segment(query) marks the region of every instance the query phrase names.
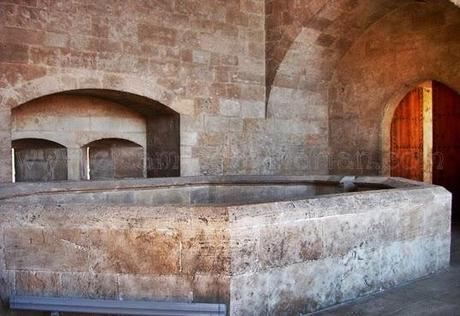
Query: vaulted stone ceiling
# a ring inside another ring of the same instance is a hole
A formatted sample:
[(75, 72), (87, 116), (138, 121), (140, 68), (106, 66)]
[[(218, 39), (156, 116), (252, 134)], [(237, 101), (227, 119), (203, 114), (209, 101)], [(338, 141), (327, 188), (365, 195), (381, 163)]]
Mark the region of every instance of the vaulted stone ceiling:
[[(276, 79), (278, 70), (289, 49), (302, 30), (306, 29), (313, 30), (316, 35), (319, 31), (319, 36), (315, 36), (315, 43), (325, 49), (334, 51), (333, 55), (338, 59), (343, 56), (355, 40), (372, 25), (389, 13), (412, 2), (424, 3), (430, 0), (266, 0), (266, 74), (267, 98), (269, 98), (272, 85), (276, 84)], [(450, 0), (458, 5), (460, 5), (460, 0)], [(328, 54), (324, 54), (325, 58), (330, 58)], [(421, 18), (417, 15), (412, 18)], [(329, 60), (331, 64), (335, 60)]]

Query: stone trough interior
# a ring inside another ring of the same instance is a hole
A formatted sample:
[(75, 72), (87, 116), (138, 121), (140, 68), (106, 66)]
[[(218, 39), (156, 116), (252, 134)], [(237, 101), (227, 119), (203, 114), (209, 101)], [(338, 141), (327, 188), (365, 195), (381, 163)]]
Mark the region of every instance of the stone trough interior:
[(111, 181), (77, 182), (52, 182), (37, 184), (26, 184), (4, 187), (0, 195), (0, 199), (6, 202), (19, 200), (23, 203), (56, 204), (78, 203), (99, 205), (107, 204), (157, 206), (172, 205), (179, 206), (202, 205), (219, 205), (224, 206), (296, 200), (300, 200), (326, 194), (336, 194), (348, 192), (375, 190), (389, 188), (391, 186), (380, 183), (361, 183), (352, 177), (345, 181), (339, 176), (305, 177), (274, 177), (272, 182), (271, 177), (245, 176), (236, 177), (229, 176), (225, 177), (207, 177), (150, 179), (146, 180), (136, 179), (115, 182)]
[(294, 177), (230, 177), (206, 177), (35, 184), (26, 183), (2, 185), (0, 199), (1, 222), (2, 300), (6, 301), (11, 294), (190, 302), (217, 302), (227, 304), (230, 315), (273, 315), (306, 313), (412, 280), (446, 268), (449, 264), (450, 244), (450, 194), (443, 188), (407, 180), (387, 178), (352, 178), (353, 192), (344, 192), (343, 177), (324, 176)]

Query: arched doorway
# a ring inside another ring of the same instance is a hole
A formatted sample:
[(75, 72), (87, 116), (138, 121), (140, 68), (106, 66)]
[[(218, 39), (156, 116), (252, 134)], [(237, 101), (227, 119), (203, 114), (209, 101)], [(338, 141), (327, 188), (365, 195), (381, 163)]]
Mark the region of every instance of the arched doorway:
[(460, 214), (457, 210), (460, 206), (460, 94), (440, 82), (430, 81), (416, 87), (408, 93), (400, 102), (395, 111), (391, 121), (390, 142), (391, 176), (408, 178), (414, 180), (423, 181), (443, 186), (453, 194), (453, 220), (459, 220)]
[(67, 148), (55, 142), (43, 139), (28, 138), (15, 140), (12, 143), (13, 175), (13, 182), (43, 182), (67, 180)]

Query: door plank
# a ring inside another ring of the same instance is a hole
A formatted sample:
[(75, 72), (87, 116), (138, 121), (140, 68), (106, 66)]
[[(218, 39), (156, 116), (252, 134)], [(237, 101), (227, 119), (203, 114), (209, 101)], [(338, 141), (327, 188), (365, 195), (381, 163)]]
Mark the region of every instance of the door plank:
[(414, 180), (423, 181), (423, 88), (416, 88), (407, 94), (398, 106), (394, 114), (391, 126), (391, 176), (397, 177), (401, 177)]

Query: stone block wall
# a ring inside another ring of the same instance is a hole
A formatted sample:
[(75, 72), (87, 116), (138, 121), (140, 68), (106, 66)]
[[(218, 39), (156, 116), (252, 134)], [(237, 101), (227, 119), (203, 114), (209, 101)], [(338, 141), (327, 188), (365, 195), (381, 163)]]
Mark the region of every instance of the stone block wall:
[[(127, 299), (193, 302), (229, 302), (229, 265), (228, 218), (224, 209), (218, 207), (208, 208), (193, 208), (105, 206), (92, 206), (82, 211), (81, 205), (68, 205), (40, 207), (22, 206), (2, 203), (2, 234), (6, 238), (2, 248), (0, 279), (0, 295), (3, 306), (7, 308), (7, 299), (11, 293), (35, 295), (113, 299)], [(20, 220), (22, 229), (15, 225), (16, 220)]]
[(232, 275), (230, 286), (231, 315), (293, 315), (304, 314), (362, 296), (386, 289), (449, 267), (450, 255), (450, 194), (442, 188), (427, 188), (395, 192), (390, 190), (367, 192), (344, 196), (335, 196), (296, 202), (230, 208)]
[[(32, 0), (28, 1), (3, 1), (0, 5), (0, 22), (2, 29), (0, 52), (1, 135), (0, 139), (1, 181), (10, 181), (10, 109), (32, 99), (52, 93), (76, 89), (107, 89), (127, 92), (147, 97), (162, 103), (181, 114), (181, 163), (182, 175), (248, 173), (280, 173), (282, 163), (288, 168), (288, 161), (282, 161), (268, 169), (264, 167), (264, 157), (253, 150), (263, 137), (258, 131), (259, 126), (265, 126), (265, 101), (264, 0), (200, 1), (193, 0), (117, 1), (62, 1)], [(265, 143), (269, 152), (277, 151), (276, 144)]]
[(410, 88), (426, 80), (438, 80), (458, 90), (458, 66), (456, 53), (458, 44), (458, 18), (459, 10), (454, 1), (445, 0), (422, 3), (410, 0), (386, 0), (364, 1), (344, 0), (296, 1), (270, 0), (266, 3), (266, 72), (268, 117), (286, 119), (290, 122), (300, 121), (309, 128), (304, 157), (310, 151), (316, 159), (305, 159), (311, 164), (321, 160), (331, 174), (381, 174), (385, 169), (381, 162), (382, 158), (381, 130), (388, 127), (383, 125), (385, 108), (389, 102), (398, 102)]
[[(336, 1), (328, 0), (310, 1), (304, 0), (296, 1), (270, 0), (266, 3), (266, 73), (268, 118), (291, 128), (285, 128), (285, 133), (291, 133), (284, 145), (288, 157), (294, 156), (298, 160), (290, 159), (302, 165), (305, 173), (318, 173), (331, 171), (335, 156), (331, 155), (330, 140), (331, 127), (329, 117), (335, 115), (331, 112), (329, 89), (333, 73), (340, 63), (341, 58), (368, 27), (380, 19), (386, 14), (410, 1), (391, 0), (379, 1), (352, 1), (344, 0)], [(340, 136), (333, 135), (338, 142), (349, 137), (341, 132)], [(296, 137), (302, 135), (301, 139)]]
[[(380, 170), (379, 126), (386, 101), (406, 85), (423, 80), (436, 79), (456, 89), (458, 7), (449, 0), (421, 3), (410, 0), (384, 0), (366, 1), (344, 0), (297, 1), (291, 0), (223, 0), (203, 1), (191, 0), (65, 1), (35, 0), (19, 1), (5, 0), (0, 5), (0, 24), (2, 31), (0, 38), (0, 177), (3, 182), (10, 180), (10, 109), (40, 96), (75, 89), (109, 89), (140, 95), (159, 102), (180, 114), (181, 154), (181, 175), (232, 174), (306, 174), (343, 173), (377, 174)], [(349, 159), (350, 154), (363, 153), (370, 157), (372, 167), (365, 170)], [(344, 164), (354, 163), (353, 168)]]

